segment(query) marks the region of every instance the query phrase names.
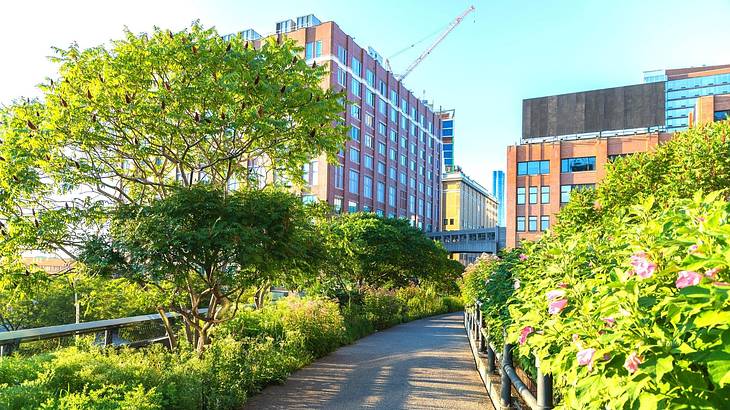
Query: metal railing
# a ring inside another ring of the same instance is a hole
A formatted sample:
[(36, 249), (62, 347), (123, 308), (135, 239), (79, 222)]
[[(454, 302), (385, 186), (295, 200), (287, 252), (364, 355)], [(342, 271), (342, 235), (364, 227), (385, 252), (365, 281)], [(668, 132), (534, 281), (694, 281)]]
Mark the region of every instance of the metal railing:
[[(499, 403), (495, 402), (495, 398), (490, 394), (490, 398), (496, 407), (503, 410), (514, 408), (511, 391), (513, 386), (522, 400), (533, 410), (545, 410), (554, 408), (552, 375), (542, 373), (538, 362), (536, 359), (537, 375), (537, 396), (533, 395), (527, 385), (518, 375), (513, 362), (513, 351), (514, 345), (506, 342), (503, 346), (500, 354), (498, 349), (490, 342), (484, 328), (483, 314), (481, 310), (481, 302), (477, 301), (474, 305), (465, 308), (465, 326), (468, 337), (476, 349), (475, 354), (476, 361), (486, 360), (486, 377), (482, 377), (489, 392), (494, 390), (489, 375), (500, 375)], [(499, 361), (499, 367), (495, 364)]]
[[(120, 340), (119, 335), (120, 329), (126, 328), (145, 323), (163, 320), (159, 314), (144, 315), (129, 317), (72, 324), (68, 324), (4, 332), (0, 332), (0, 357), (7, 356), (20, 347), (19, 343), (59, 338), (63, 337), (90, 334), (97, 334), (97, 344), (104, 346), (121, 346), (140, 347), (155, 343), (163, 343), (170, 347), (168, 335), (140, 340), (132, 341)], [(181, 315), (171, 312), (164, 315), (169, 319), (175, 319)], [(208, 309), (201, 309), (200, 313), (205, 313)]]

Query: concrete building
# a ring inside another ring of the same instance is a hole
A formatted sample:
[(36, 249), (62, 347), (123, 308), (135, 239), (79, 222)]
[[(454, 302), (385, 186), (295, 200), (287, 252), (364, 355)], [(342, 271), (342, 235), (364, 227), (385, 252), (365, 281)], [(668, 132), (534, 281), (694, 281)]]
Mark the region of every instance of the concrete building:
[(570, 197), (570, 191), (578, 189), (591, 189), (605, 176), (605, 164), (615, 158), (637, 152), (649, 151), (658, 144), (671, 138), (674, 132), (683, 130), (694, 123), (701, 123), (725, 118), (730, 112), (730, 65), (646, 72), (644, 84), (529, 99), (523, 101), (523, 127), (521, 143), (507, 148), (506, 227), (506, 247), (515, 247), (522, 239), (534, 240), (555, 222), (555, 216)]
[(505, 175), (504, 171), (500, 170), (494, 170), (492, 174), (492, 194), (498, 202), (498, 211), (497, 224), (502, 227), (506, 226), (505, 225), (505, 206), (506, 208), (505, 199)]
[(384, 67), (382, 58), (372, 47), (364, 48), (334, 22), (321, 22), (313, 14), (276, 23), (276, 35), (285, 36), (294, 40), (303, 47), (303, 56), (307, 62), (328, 65), (331, 74), (322, 83), (322, 87), (345, 92), (350, 102), (343, 118), (350, 129), (350, 138), (340, 155), (338, 165), (329, 164), (324, 155), (313, 160), (304, 170), (308, 184), (303, 190), (303, 200), (308, 201), (319, 199), (331, 204), (338, 212), (368, 211), (391, 217), (407, 218), (416, 226), (428, 232), (440, 229), (440, 202), (442, 162), (441, 119), (428, 102), (418, 98)]
[[(454, 168), (453, 171), (445, 173), (442, 177), (442, 201), (443, 207), (442, 211), (443, 219), (442, 223), (444, 232), (453, 231), (473, 231), (475, 235), (479, 234), (475, 231), (487, 228), (495, 228), (497, 224), (498, 212), (498, 202), (485, 188), (467, 176), (458, 168)], [(474, 261), (482, 252), (472, 253), (454, 253), (452, 257), (466, 265)]]

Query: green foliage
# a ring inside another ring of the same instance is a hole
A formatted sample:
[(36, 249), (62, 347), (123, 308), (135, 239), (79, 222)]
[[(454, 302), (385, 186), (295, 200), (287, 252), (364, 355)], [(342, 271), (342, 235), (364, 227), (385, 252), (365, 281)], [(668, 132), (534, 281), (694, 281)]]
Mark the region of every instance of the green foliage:
[[(82, 49), (75, 44), (58, 50), (53, 60), (58, 66), (58, 75), (41, 85), (42, 99), (20, 100), (0, 109), (0, 236), (0, 276), (7, 276), (15, 288), (34, 281), (19, 264), (18, 257), (25, 250), (55, 251), (74, 259), (89, 236), (98, 233), (109, 222), (109, 205), (128, 204), (143, 206), (177, 192), (180, 186), (188, 188), (202, 183), (226, 192), (232, 187), (257, 189), (264, 185), (285, 185), (287, 181), (302, 182), (302, 166), (323, 153), (333, 158), (348, 136), (341, 124), (342, 95), (320, 87), (327, 74), (327, 66), (310, 66), (300, 57), (303, 52), (292, 40), (265, 39), (256, 47), (236, 35), (224, 41), (214, 29), (205, 28), (196, 22), (188, 29), (175, 33), (156, 28), (150, 33), (136, 34), (126, 31), (123, 37), (108, 45)], [(73, 195), (74, 200), (59, 200)]]
[[(543, 370), (553, 373), (563, 408), (725, 408), (730, 394), (730, 264), (730, 232), (727, 228), (730, 216), (730, 205), (724, 196), (730, 185), (728, 178), (729, 123), (718, 123), (681, 133), (652, 153), (636, 155), (618, 160), (595, 192), (585, 192), (575, 195), (559, 215), (559, 222), (550, 233), (514, 252), (524, 254), (522, 258), (483, 263), (479, 275), (465, 278), (463, 293), (468, 304), (477, 297), (484, 301), (485, 318), (500, 317), (507, 330), (507, 341), (519, 344), (518, 356), (523, 362), (536, 356)], [(497, 338), (501, 330), (489, 324), (490, 337)], [(520, 288), (509, 292), (508, 285), (518, 279)], [(495, 299), (501, 286), (509, 295)], [(503, 285), (494, 285), (491, 278), (503, 280)], [(511, 272), (511, 277), (499, 275), (504, 270)], [(564, 300), (565, 307), (553, 302)]]
[[(382, 329), (387, 327), (387, 315), (394, 313), (386, 304), (354, 305), (341, 308), (334, 302), (322, 299), (289, 297), (257, 310), (243, 310), (233, 319), (216, 328), (213, 341), (201, 358), (191, 347), (182, 343), (177, 352), (170, 352), (159, 346), (136, 350), (100, 350), (92, 346), (63, 348), (51, 353), (25, 357), (18, 355), (0, 359), (0, 408), (17, 409), (55, 408), (150, 409), (238, 409), (246, 399), (267, 385), (284, 381), (290, 373), (342, 345), (373, 332), (376, 324)], [(423, 308), (434, 302), (431, 314), (443, 313), (444, 302), (433, 299), (433, 292), (409, 288), (396, 297), (394, 292), (369, 292), (368, 300), (389, 301)], [(416, 316), (404, 314), (391, 324)], [(419, 316), (428, 312), (419, 309)]]
[[(237, 302), (248, 288), (272, 281), (291, 270), (306, 269), (311, 230), (300, 200), (291, 194), (275, 190), (248, 190), (225, 194), (219, 190), (202, 186), (178, 191), (146, 207), (122, 206), (113, 218), (108, 238), (97, 238), (88, 243), (81, 259), (91, 271), (125, 277), (140, 284), (157, 287), (166, 299), (160, 306), (180, 313), (187, 325), (194, 329), (198, 351), (202, 351), (207, 343), (210, 330), (218, 323), (231, 318)], [(209, 309), (207, 313), (199, 312), (203, 305)]]
[(324, 286), (333, 294), (358, 291), (365, 287), (402, 287), (413, 283), (428, 284), (449, 289), (453, 288), (462, 268), (449, 259), (442, 246), (425, 236), (422, 231), (414, 227), (405, 219), (385, 218), (372, 213), (351, 213), (320, 221), (318, 226), (326, 248), (326, 259), (324, 263), (325, 276), (321, 278)]

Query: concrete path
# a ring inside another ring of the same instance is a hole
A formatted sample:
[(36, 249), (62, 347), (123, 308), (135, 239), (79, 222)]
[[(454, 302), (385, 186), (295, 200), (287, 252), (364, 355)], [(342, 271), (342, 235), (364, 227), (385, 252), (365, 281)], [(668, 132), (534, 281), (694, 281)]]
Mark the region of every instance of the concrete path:
[(244, 409), (493, 409), (475, 366), (463, 325), (463, 313), (454, 313), (403, 324), (367, 337), (352, 345), (341, 348), (335, 352), (294, 373), (283, 385), (269, 387), (249, 400)]

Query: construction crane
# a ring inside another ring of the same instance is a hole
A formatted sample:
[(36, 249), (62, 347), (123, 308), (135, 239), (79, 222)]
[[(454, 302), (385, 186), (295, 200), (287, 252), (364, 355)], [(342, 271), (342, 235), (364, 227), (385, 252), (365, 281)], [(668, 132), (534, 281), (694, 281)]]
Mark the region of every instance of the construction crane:
[[(400, 81), (404, 80), (448, 35), (452, 31), (465, 19), (465, 17), (475, 10), (475, 7), (472, 5), (454, 19), (442, 33), (416, 60), (411, 63), (403, 73), (399, 75), (395, 75), (396, 79)], [(388, 60), (386, 60), (386, 65), (389, 71), (393, 71)], [(413, 47), (414, 45), (407, 48)]]

